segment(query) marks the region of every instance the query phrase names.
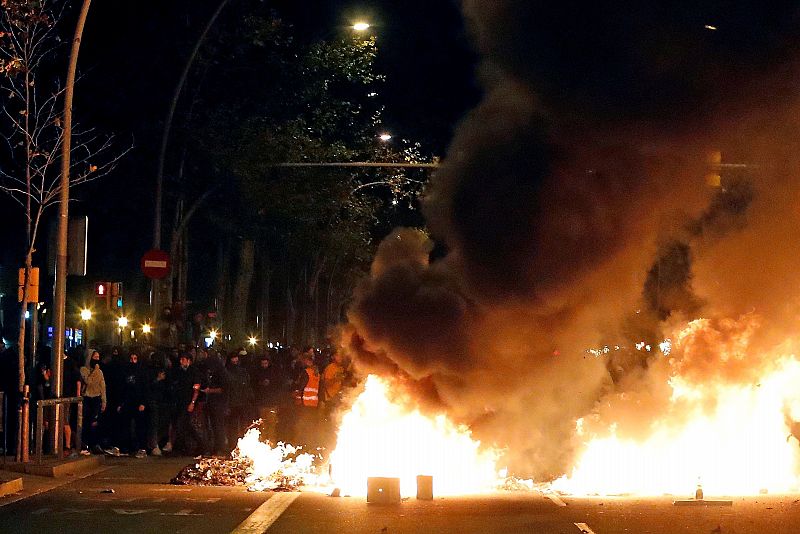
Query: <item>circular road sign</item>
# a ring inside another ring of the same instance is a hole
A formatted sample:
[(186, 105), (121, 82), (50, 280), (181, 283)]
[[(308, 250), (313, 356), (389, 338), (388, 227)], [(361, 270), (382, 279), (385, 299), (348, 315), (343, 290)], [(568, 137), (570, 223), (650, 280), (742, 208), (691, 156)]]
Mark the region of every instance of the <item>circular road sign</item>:
[(160, 279), (166, 277), (170, 271), (170, 261), (169, 254), (161, 250), (153, 249), (144, 254), (141, 261), (141, 269), (145, 276), (151, 279)]

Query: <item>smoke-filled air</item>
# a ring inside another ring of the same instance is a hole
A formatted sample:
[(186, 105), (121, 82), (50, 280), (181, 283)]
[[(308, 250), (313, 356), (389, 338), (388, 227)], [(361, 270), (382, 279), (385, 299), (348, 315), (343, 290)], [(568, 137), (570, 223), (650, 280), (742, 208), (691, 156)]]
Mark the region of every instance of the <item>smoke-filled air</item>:
[[(639, 453), (670, 441), (678, 444), (671, 454), (741, 441), (746, 451), (782, 455), (796, 468), (797, 455), (781, 445), (753, 443), (749, 434), (760, 432), (798, 450), (795, 438), (786, 439), (800, 415), (800, 391), (797, 366), (800, 318), (800, 103), (797, 93), (798, 7), (768, 14), (753, 3), (753, 27), (706, 28), (702, 7), (690, 15), (660, 3), (565, 3), (561, 12), (524, 0), (463, 0), (463, 14), (481, 60), (477, 73), (484, 87), (483, 101), (459, 123), (442, 165), (432, 177), (423, 202), (427, 230), (399, 228), (380, 244), (369, 276), (358, 287), (342, 339), (362, 372), (400, 378), (422, 408), (467, 424), (482, 443), (501, 447), (511, 471), (579, 490), (591, 460), (607, 443), (636, 443)], [(730, 417), (741, 436), (713, 426)], [(791, 487), (778, 473), (775, 480), (752, 482)], [(713, 433), (690, 434), (691, 428), (702, 423)]]

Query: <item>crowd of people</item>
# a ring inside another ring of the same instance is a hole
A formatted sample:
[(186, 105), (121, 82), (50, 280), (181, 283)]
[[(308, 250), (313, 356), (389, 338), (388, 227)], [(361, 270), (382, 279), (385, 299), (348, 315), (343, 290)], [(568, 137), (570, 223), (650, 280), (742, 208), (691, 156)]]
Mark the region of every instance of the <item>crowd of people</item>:
[[(167, 454), (192, 455), (227, 455), (236, 447), (238, 438), (257, 420), (264, 440), (289, 442), (311, 451), (331, 446), (335, 438), (332, 415), (340, 403), (344, 392), (353, 385), (352, 375), (340, 354), (330, 348), (318, 349), (313, 347), (258, 350), (239, 348), (229, 352), (216, 348), (188, 347), (182, 344), (170, 350), (157, 350), (147, 347), (96, 349), (93, 341), (87, 349), (79, 345), (65, 356), (63, 370), (63, 396), (83, 396), (82, 451), (74, 451), (77, 414), (75, 405), (64, 422), (64, 442), (67, 453), (145, 456)], [(32, 401), (52, 397), (52, 370), (48, 361), (41, 361), (32, 380)], [(52, 418), (47, 418), (47, 433)]]

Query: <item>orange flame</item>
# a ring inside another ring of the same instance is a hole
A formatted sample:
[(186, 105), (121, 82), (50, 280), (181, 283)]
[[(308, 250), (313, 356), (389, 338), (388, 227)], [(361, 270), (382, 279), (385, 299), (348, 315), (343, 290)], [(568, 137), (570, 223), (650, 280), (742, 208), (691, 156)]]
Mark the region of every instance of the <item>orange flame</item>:
[[(673, 393), (670, 403), (687, 415), (677, 420), (666, 416), (652, 423), (650, 436), (642, 442), (617, 438), (613, 425), (606, 436), (591, 436), (571, 474), (552, 483), (555, 490), (573, 494), (636, 494), (640, 495), (691, 494), (697, 484), (701, 484), (706, 495), (732, 496), (757, 494), (766, 490), (773, 492), (796, 491), (800, 485), (800, 448), (786, 425), (793, 408), (800, 407), (800, 362), (793, 355), (775, 359), (773, 368), (756, 383), (745, 385), (696, 385), (675, 376), (670, 381)], [(713, 410), (707, 410), (709, 398), (713, 400)], [(578, 434), (583, 429), (579, 421)]]
[(416, 493), (416, 475), (433, 475), (435, 495), (478, 493), (492, 490), (498, 483), (496, 463), (499, 453), (493, 449), (483, 449), (479, 441), (475, 441), (466, 427), (454, 424), (443, 415), (430, 418), (389, 399), (387, 382), (371, 374), (366, 381), (365, 388), (343, 420), (339, 429), (336, 449), (331, 456), (331, 473), (333, 481), (346, 495), (366, 495), (368, 477), (400, 477), (401, 495), (410, 496)]

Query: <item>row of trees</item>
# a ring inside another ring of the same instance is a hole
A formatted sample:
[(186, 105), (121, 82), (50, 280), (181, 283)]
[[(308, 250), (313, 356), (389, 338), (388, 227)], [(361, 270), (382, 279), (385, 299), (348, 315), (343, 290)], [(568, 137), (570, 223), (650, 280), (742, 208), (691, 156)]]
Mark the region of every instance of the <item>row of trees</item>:
[[(214, 301), (225, 331), (239, 337), (253, 332), (294, 343), (318, 341), (328, 326), (339, 321), (356, 281), (368, 267), (375, 241), (402, 218), (414, 217), (417, 197), (426, 177), (423, 170), (382, 169), (290, 168), (277, 166), (284, 162), (369, 161), (407, 162), (424, 160), (419, 145), (402, 140), (387, 143), (377, 138), (383, 126), (379, 92), (384, 78), (375, 71), (376, 37), (348, 33), (320, 41), (298, 40), (292, 27), (258, 1), (233, 3), (208, 34), (188, 77), (187, 88), (176, 113), (167, 161), (166, 205), (171, 207), (170, 249), (176, 264), (165, 291), (179, 309), (187, 309), (189, 273), (210, 285), (210, 273), (215, 272)], [(195, 295), (212, 288), (194, 288)]]

